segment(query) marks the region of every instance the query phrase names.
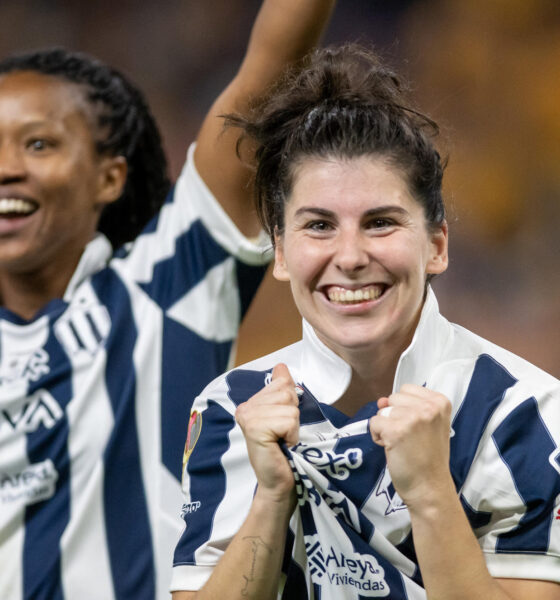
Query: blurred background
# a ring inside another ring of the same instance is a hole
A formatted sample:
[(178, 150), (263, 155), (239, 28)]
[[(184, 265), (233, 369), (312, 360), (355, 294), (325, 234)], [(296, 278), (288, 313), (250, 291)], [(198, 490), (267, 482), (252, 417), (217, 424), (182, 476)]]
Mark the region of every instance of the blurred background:
[[(445, 188), (449, 214), (451, 263), (448, 272), (434, 282), (442, 311), (448, 318), (513, 351), (560, 378), (560, 6), (560, 0), (340, 0), (324, 43), (358, 40), (373, 44), (388, 61), (412, 80), (418, 104), (442, 126), (441, 149), (449, 158)], [(90, 0), (83, 2), (56, 0), (0, 0), (0, 55), (54, 44), (91, 52), (122, 70), (144, 90), (162, 131), (174, 178), (178, 175), (189, 142), (193, 139), (209, 105), (233, 75), (241, 59), (260, 0)], [(299, 339), (300, 325), (287, 285), (275, 283), (269, 275), (243, 326), (238, 348), (238, 363)]]

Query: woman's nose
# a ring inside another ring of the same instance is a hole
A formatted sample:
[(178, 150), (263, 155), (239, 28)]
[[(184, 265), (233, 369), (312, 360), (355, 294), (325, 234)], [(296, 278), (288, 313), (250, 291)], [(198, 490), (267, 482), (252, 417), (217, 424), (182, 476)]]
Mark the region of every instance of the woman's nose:
[(20, 152), (10, 144), (0, 144), (0, 183), (4, 184), (19, 180), (23, 178), (25, 174), (24, 162)]
[(336, 266), (341, 270), (345, 272), (354, 272), (362, 269), (369, 263), (369, 256), (365, 242), (362, 235), (358, 232), (351, 231), (340, 235), (337, 243), (335, 259)]

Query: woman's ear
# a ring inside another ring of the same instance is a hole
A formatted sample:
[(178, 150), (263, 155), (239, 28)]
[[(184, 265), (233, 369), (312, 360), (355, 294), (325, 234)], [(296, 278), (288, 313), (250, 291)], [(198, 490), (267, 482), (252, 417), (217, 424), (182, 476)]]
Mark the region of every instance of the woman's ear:
[(118, 199), (122, 194), (126, 181), (128, 168), (126, 158), (122, 156), (109, 156), (100, 158), (98, 178), (97, 204), (102, 205), (110, 204)]
[(426, 273), (435, 275), (443, 273), (448, 268), (448, 226), (446, 220), (436, 229), (430, 231), (430, 253), (426, 267)]
[(279, 232), (278, 228), (275, 226), (274, 233), (274, 246), (275, 258), (273, 270), (273, 276), (280, 281), (289, 281), (289, 275), (285, 260), (283, 244), (283, 236)]

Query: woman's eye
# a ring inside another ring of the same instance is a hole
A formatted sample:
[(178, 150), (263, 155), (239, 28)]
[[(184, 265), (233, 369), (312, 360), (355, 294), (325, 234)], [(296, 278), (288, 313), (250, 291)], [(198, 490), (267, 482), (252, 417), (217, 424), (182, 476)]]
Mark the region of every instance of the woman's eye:
[(325, 221), (313, 221), (309, 223), (308, 223), (306, 228), (316, 232), (324, 232), (328, 231), (332, 228), (331, 227), (329, 223)]
[(27, 145), (29, 149), (36, 151), (42, 151), (53, 145), (50, 142), (45, 139), (39, 138), (35, 139), (33, 139), (29, 141)]
[(390, 226), (393, 225), (393, 221), (391, 219), (385, 218), (375, 218), (368, 222), (368, 226), (369, 228), (378, 229), (385, 228)]

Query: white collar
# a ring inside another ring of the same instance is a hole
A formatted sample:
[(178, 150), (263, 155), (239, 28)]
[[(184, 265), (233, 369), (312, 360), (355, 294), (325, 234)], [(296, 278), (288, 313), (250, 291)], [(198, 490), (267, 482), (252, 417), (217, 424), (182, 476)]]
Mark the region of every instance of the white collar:
[[(450, 332), (447, 320), (440, 315), (437, 300), (430, 286), (428, 286), (427, 294), (421, 314), (419, 322), (410, 345), (401, 355), (397, 367), (392, 391), (396, 391), (405, 383), (423, 385), (430, 370), (437, 364)], [(350, 383), (352, 372), (351, 366), (324, 344), (317, 336), (311, 325), (303, 319), (303, 328), (301, 370), (305, 385), (318, 400), (327, 404), (332, 404), (340, 398)]]
[(108, 239), (104, 234), (97, 232), (96, 236), (85, 247), (78, 264), (68, 284), (63, 297), (64, 301), (69, 302), (72, 298), (78, 286), (88, 277), (99, 271), (106, 266), (113, 252), (112, 246)]

